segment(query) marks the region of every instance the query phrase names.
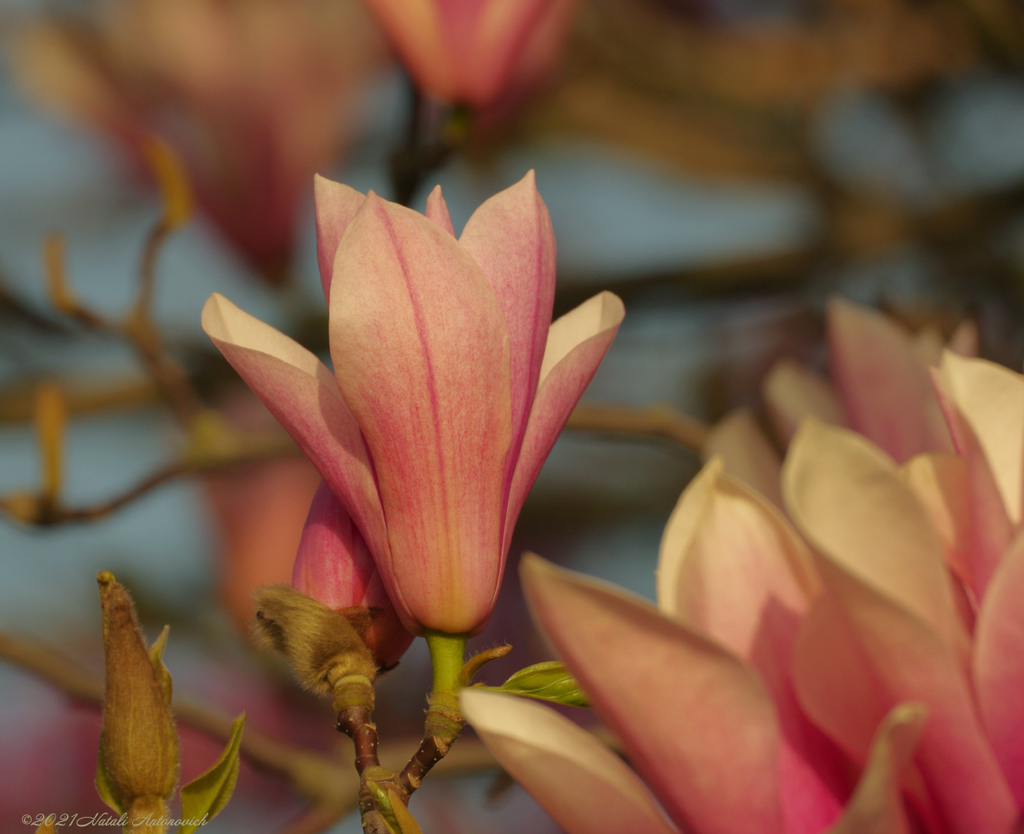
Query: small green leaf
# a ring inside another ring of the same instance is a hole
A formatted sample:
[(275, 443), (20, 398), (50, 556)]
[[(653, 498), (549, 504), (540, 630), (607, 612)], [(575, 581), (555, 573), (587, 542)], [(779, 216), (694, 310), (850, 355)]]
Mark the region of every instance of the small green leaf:
[(181, 788), (181, 816), (185, 822), (179, 827), (178, 834), (193, 834), (201, 825), (215, 817), (227, 804), (235, 787), (239, 769), (239, 749), (245, 721), (244, 711), (233, 723), (230, 737), (227, 745), (219, 758), (209, 770)]
[(422, 834), (422, 831), (415, 819), (401, 800), (394, 790), (388, 790), (388, 796), (390, 801), (393, 814), (400, 829), (399, 834)]
[(166, 700), (169, 705), (172, 699), (173, 685), (171, 675), (162, 662), (162, 658), (169, 632), (169, 625), (165, 625), (160, 634), (149, 649), (149, 656), (158, 680)]
[(558, 661), (548, 661), (530, 666), (515, 673), (500, 687), (483, 687), (488, 689), (578, 707), (589, 707), (589, 701), (573, 676), (569, 674), (564, 665)]
[(109, 779), (105, 765), (102, 742), (98, 752), (97, 761), (97, 767), (95, 779), (95, 785), (98, 794), (102, 801), (116, 813), (120, 815), (124, 813), (124, 809), (116, 798), (114, 789)]
[(400, 824), (397, 820), (392, 806), (391, 791), (387, 791), (379, 784), (369, 779), (366, 784), (373, 798), (376, 809), (391, 834), (403, 834)]

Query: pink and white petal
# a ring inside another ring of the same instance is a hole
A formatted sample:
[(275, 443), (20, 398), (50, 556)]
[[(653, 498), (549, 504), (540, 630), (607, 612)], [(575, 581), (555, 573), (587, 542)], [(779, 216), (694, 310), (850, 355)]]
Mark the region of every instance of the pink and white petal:
[(780, 481), (781, 463), (778, 453), (765, 436), (750, 410), (742, 408), (730, 413), (712, 428), (703, 446), (702, 453), (706, 460), (715, 454), (721, 456), (727, 473), (746, 483), (778, 506), (782, 507), (782, 499)]
[(763, 497), (721, 472), (717, 459), (708, 464), (685, 491), (665, 530), (659, 561), (658, 579), (659, 607), (670, 616), (719, 642), (754, 667), (768, 688), (778, 713), (781, 730), (779, 771), (787, 834), (817, 834), (836, 819), (848, 793), (847, 775), (849, 764), (836, 748), (806, 719), (791, 688), (790, 669), (793, 646), (802, 619), (819, 585), (809, 551), (779, 511)]
[(794, 439), (783, 469), (783, 490), (790, 515), (811, 544), (844, 568), (914, 612), (959, 649), (966, 649), (966, 636), (956, 614), (939, 536), (916, 496), (901, 478), (893, 461), (863, 437), (851, 431), (807, 419)]
[(437, 3), (441, 14), (443, 31), (456, 66), (461, 98), (479, 108), (494, 103), (508, 85), (518, 60), (547, 8), (551, 0), (518, 0), (514, 2), (485, 2), (481, 3), (445, 2)]
[(826, 590), (818, 597), (800, 632), (794, 655), (793, 678), (801, 703), (811, 719), (857, 760), (866, 761), (874, 729), (895, 706), (907, 701), (919, 701), (927, 705), (930, 714), (916, 754), (919, 774), (917, 798), (951, 834), (1007, 831), (1019, 811), (981, 726), (960, 658), (931, 626), (896, 601), (826, 557), (820, 557), (819, 566)]
[(425, 209), (425, 216), (434, 222), (454, 236), (454, 231), (445, 199), (444, 199), (440, 185), (436, 185), (428, 196)]
[(832, 374), (840, 391), (849, 426), (882, 448), (900, 463), (919, 453), (950, 449), (950, 441), (936, 404), (927, 368), (915, 351), (910, 335), (883, 315), (837, 298), (829, 304), (828, 323)]
[(377, 561), (387, 588), (410, 631), (426, 627), (456, 634), (484, 626), (501, 576), (504, 468), (510, 440), (508, 336), (496, 298), (476, 264), (444, 229), (417, 212), (383, 201), (371, 193), (350, 225), (336, 255), (330, 314), (330, 343), (339, 387), (364, 433), (374, 464), (391, 546), (389, 559)]
[(966, 495), (969, 502), (971, 515), (969, 553), (967, 564), (970, 570), (967, 581), (975, 596), (980, 599), (984, 596), (986, 588), (1013, 536), (1014, 527), (995, 475), (976, 432), (956, 403), (949, 380), (937, 370), (933, 369), (933, 378), (938, 399), (944, 412), (959, 456), (965, 461), (968, 487)]
[(333, 609), (341, 610), (354, 606), (367, 607), (373, 612), (370, 624), (363, 637), (380, 665), (390, 666), (398, 662), (413, 640), (413, 635), (405, 629), (385, 591), (372, 555), (358, 529), (326, 481), (322, 481), (313, 498), (301, 537), (293, 568), (292, 581), (293, 587)]
[(313, 354), (288, 337), (244, 312), (216, 292), (207, 300), (202, 312), (203, 329), (225, 357), (291, 436), (344, 503), (375, 554), (387, 554), (388, 540), (371, 464), (360, 430), (342, 396), (333, 375)]
[(901, 789), (902, 776), (910, 766), (927, 717), (927, 709), (921, 703), (899, 704), (887, 715), (875, 734), (867, 762), (856, 789), (839, 822), (827, 834), (911, 834)]
[(620, 299), (612, 293), (602, 292), (560, 318), (551, 325), (537, 390), (530, 413), (519, 455), (508, 491), (504, 538), (504, 550), (508, 547), (514, 526), (524, 501), (557, 437), (583, 392), (589, 384), (616, 335), (624, 314), (624, 308)]
[(992, 747), (1019, 805), (1024, 807), (1024, 665), (1024, 537), (1019, 535), (1002, 561), (989, 586), (978, 615), (974, 646), (973, 669), (974, 686), (980, 713)]
[(918, 498), (935, 527), (946, 553), (946, 565), (962, 583), (970, 586), (974, 572), (971, 564), (972, 546), (972, 521), (967, 463), (963, 457), (950, 453), (930, 453), (914, 457), (900, 468), (900, 475)]
[(319, 175), (314, 175), (314, 200), (317, 235), (317, 250), (318, 264), (325, 301), (329, 306), (329, 297), (332, 278), (334, 259), (337, 247), (349, 223), (365, 199), (365, 195), (346, 185), (329, 180)]
[(705, 834), (782, 833), (784, 829), (779, 796), (778, 752), (779, 730), (771, 699), (752, 668), (708, 638), (658, 613), (652, 606), (609, 585), (557, 568), (536, 556), (527, 555), (522, 562), (523, 586), (535, 617), (570, 670), (576, 676), (600, 717), (622, 741), (628, 758), (680, 828)]
[(458, 96), (459, 86), (452, 50), (442, 29), (442, 23), (436, 0), (368, 0), (368, 4), (419, 87), (446, 101), (455, 101)]
[(977, 323), (972, 319), (964, 319), (957, 327), (947, 343), (947, 349), (954, 353), (967, 358), (977, 357), (979, 353), (979, 336)]
[(941, 333), (937, 327), (929, 325), (914, 333), (911, 337), (913, 347), (920, 361), (926, 366), (939, 366), (942, 354), (945, 347)]
[(505, 771), (520, 783), (568, 834), (620, 834), (626, 830), (653, 834), (674, 834), (675, 830), (666, 820), (643, 783), (629, 767), (590, 733), (548, 707), (516, 696), (469, 688), (459, 693), (463, 715)]
[(843, 407), (829, 380), (793, 361), (784, 359), (777, 362), (763, 381), (761, 391), (778, 440), (784, 445), (788, 445), (803, 419), (811, 415), (823, 422), (838, 425), (846, 425), (846, 419)]
[(947, 351), (938, 375), (943, 388), (977, 438), (1004, 502), (1008, 516), (1014, 524), (1020, 523), (1022, 515), (1022, 479), (1024, 475), (1024, 386), (1024, 377), (997, 364), (980, 359), (968, 359)]
[(512, 425), (512, 446), (506, 475), (511, 478), (538, 384), (552, 313), (554, 295), (556, 246), (548, 210), (536, 189), (534, 173), (532, 169), (520, 182), (488, 199), (471, 216), (459, 240), (464, 248), (480, 266), (497, 297), (508, 329), (511, 355)]

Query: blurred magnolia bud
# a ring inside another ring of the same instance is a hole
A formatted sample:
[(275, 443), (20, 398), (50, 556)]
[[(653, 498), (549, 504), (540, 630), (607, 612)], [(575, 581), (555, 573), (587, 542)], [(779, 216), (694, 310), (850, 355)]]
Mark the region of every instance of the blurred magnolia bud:
[(179, 759), (178, 737), (170, 708), (170, 678), (160, 659), (165, 633), (149, 651), (142, 637), (131, 598), (110, 572), (104, 571), (98, 574), (102, 612), (102, 625), (106, 670), (106, 683), (97, 780), (97, 788), (102, 798), (115, 810), (133, 817), (146, 815), (163, 816), (178, 779)]
[(319, 694), (330, 695), (341, 678), (351, 675), (360, 675), (373, 682), (377, 673), (377, 664), (354, 624), (343, 613), (334, 610), (288, 586), (278, 585), (258, 590), (255, 597), (258, 605), (255, 635), (258, 642), (283, 654), (289, 661), (302, 685)]

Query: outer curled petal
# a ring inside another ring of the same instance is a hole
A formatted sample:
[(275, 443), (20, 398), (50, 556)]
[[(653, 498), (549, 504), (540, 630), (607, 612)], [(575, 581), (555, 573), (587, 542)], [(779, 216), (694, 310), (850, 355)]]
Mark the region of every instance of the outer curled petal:
[(674, 834), (642, 782), (629, 767), (591, 734), (546, 706), (517, 697), (470, 688), (462, 691), (460, 699), (464, 716), (504, 769), (523, 786), (568, 834), (620, 834), (626, 830), (649, 834)]
[(389, 666), (397, 663), (414, 638), (402, 625), (384, 587), (373, 559), (361, 534), (325, 480), (319, 486), (310, 506), (293, 567), (292, 584), (296, 589), (337, 611), (358, 605), (371, 610), (372, 618), (362, 636), (380, 665)]
[(622, 741), (630, 760), (681, 828), (707, 834), (782, 834), (784, 830), (778, 792), (778, 727), (771, 699), (753, 670), (719, 645), (658, 613), (644, 602), (607, 585), (561, 570), (532, 555), (522, 562), (523, 584), (534, 614), (570, 670), (577, 677), (601, 717)]
[(348, 225), (365, 199), (365, 195), (346, 185), (329, 180), (319, 175), (314, 175), (314, 197), (317, 237), (317, 248), (318, 264), (325, 301), (329, 304), (330, 289), (332, 281), (334, 258), (339, 243)]
[(323, 477), (344, 501), (350, 513), (375, 553), (386, 554), (388, 546), (383, 517), (370, 462), (361, 434), (329, 370), (310, 352), (279, 332), (242, 311), (224, 297), (215, 293), (206, 302), (202, 315), (202, 327), (220, 351), (298, 444)]
[(624, 308), (620, 299), (612, 293), (602, 292), (560, 318), (551, 325), (540, 373), (540, 381), (509, 490), (505, 524), (504, 549), (508, 547), (513, 528), (526, 497), (558, 435), (583, 392), (591, 380), (615, 336), (624, 315)]
[(363, 432), (374, 463), (391, 549), (387, 559), (374, 552), (388, 591), (408, 629), (417, 631), (425, 627), (453, 633), (477, 630), (487, 621), (501, 576), (503, 480), (510, 435), (508, 338), (498, 302), (476, 264), (444, 229), (418, 213), (381, 200), (371, 193), (349, 226), (336, 255), (330, 310), (331, 351), (339, 385)]

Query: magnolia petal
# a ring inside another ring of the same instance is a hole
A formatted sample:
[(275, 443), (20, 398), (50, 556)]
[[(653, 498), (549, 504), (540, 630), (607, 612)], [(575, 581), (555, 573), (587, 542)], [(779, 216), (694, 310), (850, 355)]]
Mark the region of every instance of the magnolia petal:
[(447, 45), (455, 62), (460, 98), (466, 102), (482, 107), (494, 102), (506, 88), (521, 56), (552, 0), (517, 0), (517, 2), (489, 2), (469, 4), (458, 2), (442, 2), (438, 3)]
[(508, 329), (511, 355), (512, 444), (506, 475), (511, 478), (537, 387), (552, 315), (555, 281), (555, 241), (548, 211), (536, 188), (532, 169), (520, 182), (488, 199), (470, 216), (459, 242), (479, 265), (496, 294)]
[(780, 834), (784, 831), (778, 787), (778, 728), (771, 700), (755, 672), (742, 661), (702, 635), (662, 615), (645, 602), (605, 584), (562, 570), (530, 554), (522, 562), (523, 586), (535, 616), (568, 667), (586, 691), (600, 717), (623, 742), (628, 757), (680, 828), (707, 834), (738, 834), (752, 831)]
[(461, 691), (460, 700), (463, 713), (477, 734), (506, 771), (522, 785), (568, 834), (620, 834), (625, 831), (649, 832), (653, 834), (674, 834), (674, 829), (665, 819), (642, 782), (628, 766), (591, 734), (548, 707), (519, 697), (470, 688)]
[(997, 364), (980, 359), (963, 358), (951, 352), (945, 352), (939, 373), (941, 384), (977, 438), (1004, 502), (1009, 519), (1016, 525), (1022, 520), (1022, 479), (1024, 475), (1024, 386), (1024, 377)]
[(365, 195), (346, 185), (329, 180), (319, 175), (314, 175), (314, 200), (317, 236), (317, 250), (318, 264), (325, 301), (329, 304), (329, 298), (335, 254), (339, 243), (348, 225), (365, 199)]
[(948, 350), (963, 357), (973, 358), (978, 356), (979, 350), (979, 335), (977, 323), (972, 319), (964, 319), (957, 327), (947, 343)]
[(454, 231), (445, 199), (444, 199), (440, 185), (436, 185), (429, 195), (426, 203), (425, 216), (434, 222), (454, 236)]
[(812, 416), (826, 423), (841, 425), (846, 423), (843, 407), (830, 383), (820, 375), (791, 360), (782, 359), (775, 364), (763, 382), (761, 390), (778, 439), (783, 445), (788, 445), (804, 417)]
[(802, 619), (819, 585), (809, 552), (781, 513), (763, 497), (723, 473), (716, 458), (701, 471), (684, 493), (667, 525), (659, 558), (658, 587), (659, 609), (722, 644), (756, 668), (771, 694), (778, 714), (781, 730), (779, 770), (787, 834), (816, 834), (836, 819), (846, 798), (848, 761), (807, 719), (800, 708), (790, 683), (790, 665), (794, 641)]
[(956, 646), (966, 642), (954, 606), (938, 535), (917, 498), (901, 479), (893, 462), (863, 437), (851, 431), (807, 420), (793, 440), (783, 470), (783, 489), (789, 513), (811, 544), (845, 569), (895, 599), (929, 623)]
[(409, 630), (434, 629), (456, 634), (482, 628), (488, 617), (501, 575), (502, 545), (503, 476), (510, 435), (508, 337), (496, 298), (477, 266), (449, 233), (419, 213), (384, 201), (371, 193), (349, 227), (336, 254), (330, 313), (330, 344), (339, 386), (364, 435), (374, 463), (391, 549), (387, 559), (377, 561), (389, 593)]
[(293, 567), (292, 582), (293, 587), (333, 609), (340, 610), (355, 606), (372, 609), (372, 619), (362, 636), (380, 665), (390, 666), (398, 662), (413, 640), (413, 635), (404, 628), (386, 592), (371, 554), (358, 529), (326, 481), (322, 481), (313, 498), (303, 530)]
[(945, 415), (959, 455), (965, 462), (968, 488), (965, 494), (970, 505), (971, 520), (968, 564), (970, 571), (967, 581), (978, 599), (984, 596), (986, 588), (1013, 536), (1014, 526), (996, 478), (977, 433), (960, 409), (954, 397), (952, 384), (943, 372), (933, 369), (933, 378), (938, 398)]
[(882, 448), (900, 463), (919, 453), (950, 449), (950, 441), (936, 404), (927, 368), (915, 351), (911, 337), (895, 323), (883, 315), (837, 298), (829, 304), (828, 325), (832, 373), (841, 392), (849, 426)]
[(1018, 536), (1000, 565), (988, 588), (977, 619), (973, 665), (973, 677), (980, 713), (993, 749), (1018, 803), (1024, 809), (1024, 707), (1021, 702), (1024, 691), (1024, 550), (1024, 536)]
[(711, 430), (701, 451), (706, 459), (716, 454), (722, 457), (726, 472), (751, 486), (778, 506), (782, 506), (780, 482), (781, 461), (778, 454), (765, 436), (751, 412), (742, 408), (734, 411), (718, 422)]
[(944, 548), (947, 567), (965, 587), (972, 587), (975, 571), (972, 562), (972, 525), (968, 471), (965, 459), (950, 453), (932, 453), (914, 457), (900, 468), (900, 475), (920, 501), (938, 534)]
[(330, 371), (310, 352), (286, 336), (241, 310), (221, 295), (213, 293), (202, 310), (202, 327), (225, 357), (297, 443), (322, 476), (342, 499), (375, 554), (386, 554), (388, 550), (387, 536), (370, 460), (360, 430), (346, 404)]
[(840, 821), (830, 830), (828, 834), (910, 834), (901, 791), (902, 776), (910, 765), (927, 717), (927, 709), (920, 703), (906, 703), (894, 707), (881, 724), (874, 737), (866, 766), (856, 789)]
[(900, 604), (828, 558), (820, 557), (818, 563), (825, 589), (805, 619), (794, 650), (793, 679), (800, 701), (810, 718), (857, 760), (866, 761), (875, 729), (893, 707), (907, 701), (920, 701), (928, 707), (929, 715), (916, 756), (919, 771), (918, 800), (942, 821), (942, 830), (955, 834), (1008, 831), (1018, 811), (981, 726), (959, 657), (929, 625)]
[(455, 68), (452, 60), (454, 56), (443, 34), (437, 0), (368, 0), (368, 4), (398, 52), (419, 87), (446, 101), (454, 101), (458, 94), (458, 85)]
[(620, 299), (612, 293), (602, 292), (560, 318), (551, 325), (541, 370), (541, 376), (508, 492), (503, 553), (507, 548), (522, 505), (558, 435), (576, 404), (592, 378), (616, 335), (624, 314), (624, 308)]

